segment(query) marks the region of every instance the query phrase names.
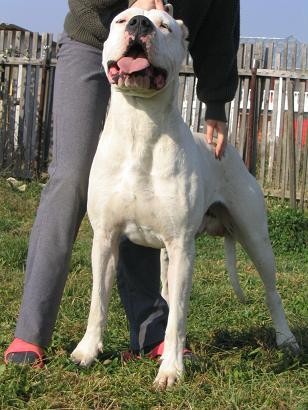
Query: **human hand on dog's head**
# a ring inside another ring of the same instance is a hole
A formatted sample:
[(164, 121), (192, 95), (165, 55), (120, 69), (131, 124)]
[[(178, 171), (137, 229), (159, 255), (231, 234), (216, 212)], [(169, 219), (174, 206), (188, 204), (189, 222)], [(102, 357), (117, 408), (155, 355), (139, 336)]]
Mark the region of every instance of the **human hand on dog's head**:
[(137, 1), (133, 3), (132, 7), (140, 8), (143, 9), (147, 10), (156, 9), (160, 10), (167, 11), (164, 5), (164, 4), (163, 0), (137, 0)]

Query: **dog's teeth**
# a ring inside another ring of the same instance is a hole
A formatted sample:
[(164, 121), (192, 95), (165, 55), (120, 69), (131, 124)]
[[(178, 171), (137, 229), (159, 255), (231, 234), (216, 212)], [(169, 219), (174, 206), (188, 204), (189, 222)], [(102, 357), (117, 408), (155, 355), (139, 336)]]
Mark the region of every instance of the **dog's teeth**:
[(140, 76), (136, 76), (135, 79), (135, 85), (137, 88), (141, 88), (142, 86), (142, 78), (141, 80)]
[(149, 89), (150, 87), (150, 79), (147, 75), (145, 78), (144, 76), (144, 87), (145, 89)]
[(142, 88), (144, 89), (148, 88), (146, 86), (146, 77), (142, 77)]
[(134, 77), (133, 80), (133, 86), (136, 88), (140, 88), (140, 84), (139, 77)]
[(137, 86), (140, 88), (145, 88), (144, 85), (144, 77), (140, 76), (138, 76), (137, 79)]
[(131, 82), (129, 77), (127, 76), (125, 79), (125, 86), (128, 87), (131, 85)]

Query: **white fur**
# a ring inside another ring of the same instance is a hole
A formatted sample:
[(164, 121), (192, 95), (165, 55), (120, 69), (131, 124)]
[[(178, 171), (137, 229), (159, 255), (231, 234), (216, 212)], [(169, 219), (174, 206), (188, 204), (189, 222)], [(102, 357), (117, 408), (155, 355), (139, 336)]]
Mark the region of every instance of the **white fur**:
[[(89, 320), (85, 335), (72, 354), (73, 361), (87, 366), (96, 358), (98, 351), (102, 349), (102, 330), (105, 326), (109, 296), (115, 272), (119, 240), (122, 235), (127, 235), (130, 240), (138, 244), (162, 249), (163, 293), (168, 300), (170, 310), (165, 339), (165, 348), (158, 374), (155, 380), (156, 385), (162, 388), (173, 385), (183, 372), (182, 352), (184, 347), (187, 311), (195, 253), (195, 236), (204, 231), (226, 235), (226, 251), (231, 277), (239, 297), (243, 298), (236, 275), (234, 240), (239, 241), (252, 259), (264, 283), (267, 302), (276, 332), (278, 345), (288, 345), (296, 351), (299, 347), (288, 326), (275, 283), (275, 262), (269, 238), (263, 194), (255, 179), (249, 174), (235, 148), (228, 144), (222, 161), (217, 160), (201, 134), (193, 135), (182, 119), (177, 107), (178, 75), (181, 63), (186, 52), (185, 38), (187, 34), (181, 22), (177, 22), (165, 12), (155, 10), (147, 11), (132, 8), (116, 17), (111, 25), (111, 33), (105, 45), (103, 59), (105, 70), (109, 60), (118, 60), (125, 51), (125, 25), (133, 15), (144, 14), (155, 24), (156, 29), (148, 44), (149, 59), (152, 64), (168, 71), (167, 85), (160, 91), (120, 88), (113, 84), (110, 110), (93, 163), (89, 182), (88, 213), (94, 232), (92, 257), (93, 269), (93, 290)], [(171, 32), (159, 26), (162, 20), (169, 25)]]

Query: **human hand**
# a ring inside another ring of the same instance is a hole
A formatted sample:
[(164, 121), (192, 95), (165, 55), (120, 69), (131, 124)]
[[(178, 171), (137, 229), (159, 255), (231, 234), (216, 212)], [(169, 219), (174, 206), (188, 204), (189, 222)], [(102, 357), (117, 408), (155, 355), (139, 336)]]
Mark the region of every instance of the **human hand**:
[(163, 0), (138, 0), (134, 3), (133, 3), (132, 7), (140, 8), (146, 10), (156, 9), (161, 10), (165, 10), (164, 3), (163, 5)]
[(214, 152), (215, 152), (215, 156), (217, 159), (221, 159), (224, 154), (225, 148), (227, 144), (227, 123), (222, 121), (212, 120), (208, 119), (207, 121), (206, 119), (206, 132), (205, 136), (209, 144), (213, 144), (214, 129), (215, 130), (217, 131), (217, 140)]

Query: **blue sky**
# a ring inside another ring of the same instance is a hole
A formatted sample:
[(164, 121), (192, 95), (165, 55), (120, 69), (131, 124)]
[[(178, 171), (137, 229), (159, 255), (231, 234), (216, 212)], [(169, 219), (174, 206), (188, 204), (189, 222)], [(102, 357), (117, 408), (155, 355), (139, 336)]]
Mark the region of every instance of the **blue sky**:
[[(270, 37), (286, 37), (293, 34), (300, 41), (308, 43), (308, 0), (241, 0), (241, 36), (247, 36)], [(54, 0), (50, 1), (38, 0), (0, 0), (0, 22), (4, 22), (19, 25), (34, 31), (60, 33), (62, 29), (64, 17), (68, 9), (67, 0)]]

